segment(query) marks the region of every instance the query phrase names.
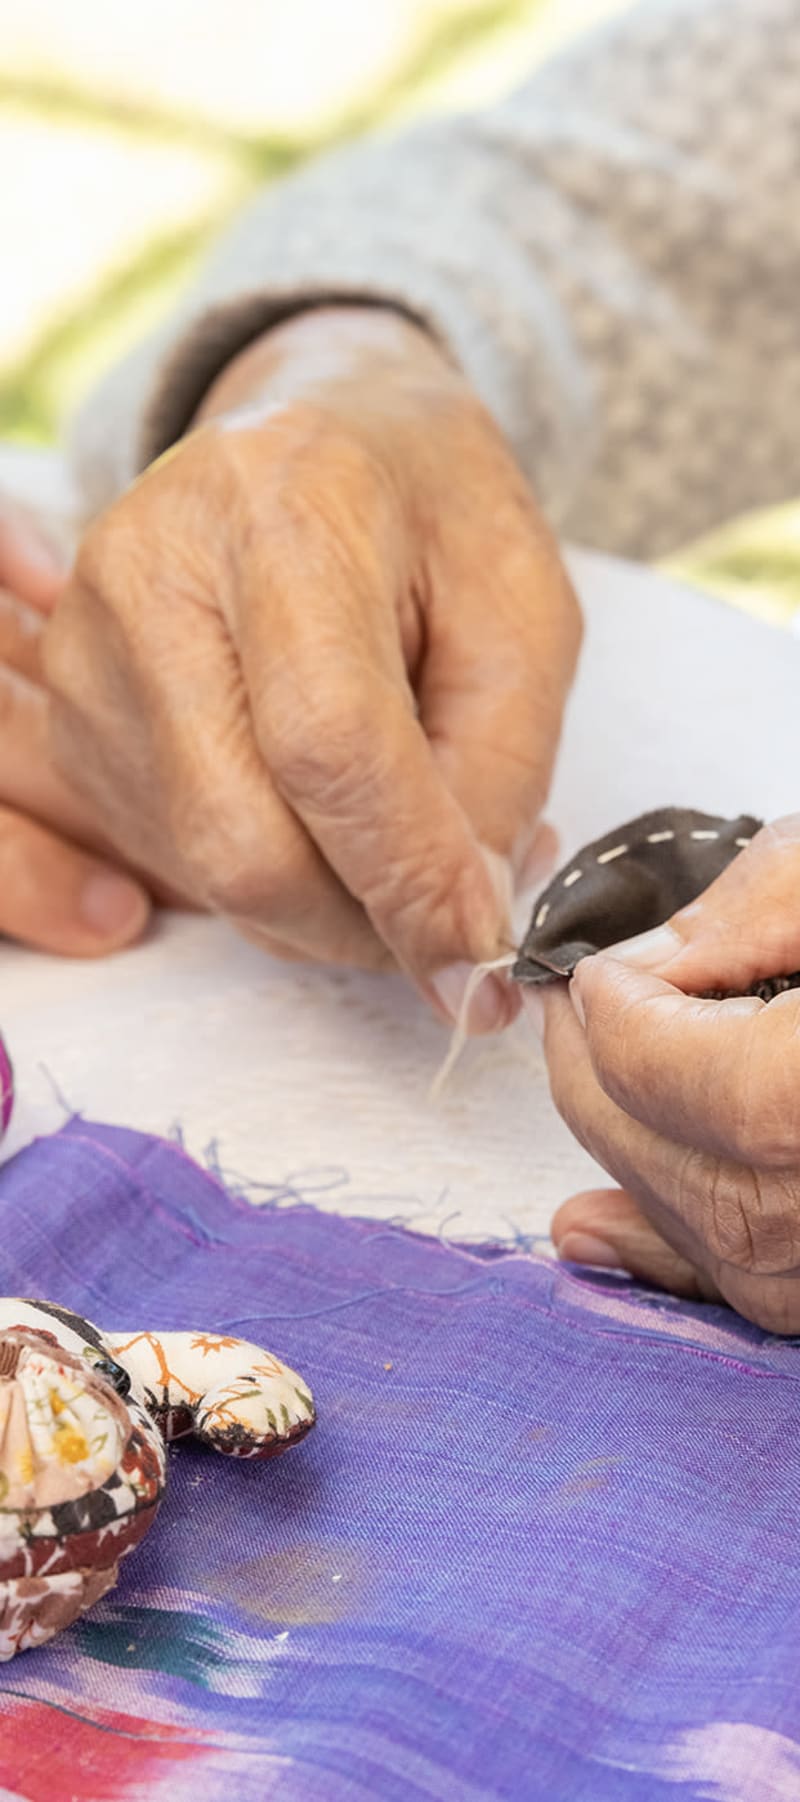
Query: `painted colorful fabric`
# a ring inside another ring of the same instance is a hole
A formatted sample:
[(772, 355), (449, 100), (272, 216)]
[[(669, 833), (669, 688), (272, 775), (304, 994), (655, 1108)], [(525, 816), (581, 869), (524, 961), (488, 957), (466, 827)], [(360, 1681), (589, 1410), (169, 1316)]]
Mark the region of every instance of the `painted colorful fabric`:
[(590, 1279), (528, 1255), (457, 1246), (298, 1207), (261, 1209), (229, 1197), (174, 1146), (77, 1121), (0, 1169), (0, 1284), (11, 1293), (41, 1287), (98, 1319), (156, 1318), (172, 1331), (204, 1318), (219, 1333), (277, 1342), (313, 1383), (322, 1424), (299, 1456), (263, 1466), (214, 1458), (191, 1440), (169, 1452), (171, 1498), (113, 1592), (55, 1642), (0, 1670), (0, 1789), (27, 1802), (274, 1802), (482, 1802), (490, 1797), (539, 1802), (786, 1802), (800, 1793), (800, 1344), (773, 1339), (719, 1308), (681, 1305), (602, 1274)]
[(228, 1334), (147, 1332), (103, 1335), (90, 1321), (58, 1305), (4, 1296), (0, 1301), (0, 1662), (47, 1642), (71, 1624), (117, 1581), (120, 1560), (135, 1548), (152, 1525), (166, 1485), (166, 1441), (191, 1433), (215, 1450), (240, 1458), (272, 1458), (306, 1435), (315, 1422), (313, 1401), (301, 1379), (271, 1354)]

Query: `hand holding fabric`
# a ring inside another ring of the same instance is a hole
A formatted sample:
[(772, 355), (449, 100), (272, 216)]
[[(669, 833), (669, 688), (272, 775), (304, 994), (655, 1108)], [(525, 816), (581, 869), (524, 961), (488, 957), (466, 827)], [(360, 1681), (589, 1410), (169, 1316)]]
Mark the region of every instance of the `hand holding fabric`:
[[(581, 1142), (623, 1188), (573, 1197), (555, 1216), (552, 1234), (561, 1257), (623, 1267), (683, 1295), (721, 1296), (745, 1316), (776, 1332), (800, 1332), (800, 990), (788, 989), (768, 1002), (741, 992), (763, 979), (795, 973), (800, 966), (800, 820), (799, 814), (764, 828), (705, 893), (657, 930), (581, 962), (569, 989), (543, 990), (546, 1052), (555, 1102)], [(733, 992), (733, 999), (709, 999), (715, 992)]]

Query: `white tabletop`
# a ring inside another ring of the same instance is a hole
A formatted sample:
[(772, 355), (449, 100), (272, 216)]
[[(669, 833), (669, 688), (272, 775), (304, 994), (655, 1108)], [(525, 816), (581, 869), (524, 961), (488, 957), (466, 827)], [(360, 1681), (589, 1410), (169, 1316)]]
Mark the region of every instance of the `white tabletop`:
[[(70, 1107), (97, 1118), (165, 1133), (179, 1127), (189, 1148), (251, 1184), (254, 1197), (298, 1195), (338, 1209), (397, 1219), (451, 1236), (544, 1234), (555, 1205), (597, 1172), (554, 1115), (537, 1045), (524, 1021), (499, 1041), (472, 1043), (438, 1103), (429, 1100), (429, 1084), (447, 1046), (446, 1035), (400, 978), (366, 977), (276, 964), (215, 921), (175, 916), (161, 920), (144, 946), (101, 963), (60, 962), (4, 945), (0, 951), (0, 1020), (15, 1065), (19, 1092), (10, 1150), (64, 1119), (59, 1093)], [(572, 702), (550, 813), (562, 832), (563, 854), (644, 809), (670, 804), (773, 817), (800, 804), (800, 644), (698, 595), (607, 560), (580, 555), (573, 562), (589, 625), (582, 667)]]

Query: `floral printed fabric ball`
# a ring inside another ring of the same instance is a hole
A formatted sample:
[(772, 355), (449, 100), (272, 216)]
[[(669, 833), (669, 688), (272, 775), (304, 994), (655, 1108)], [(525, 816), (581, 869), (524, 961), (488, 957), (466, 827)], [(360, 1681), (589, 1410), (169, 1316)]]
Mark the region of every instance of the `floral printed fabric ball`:
[(105, 1334), (81, 1317), (52, 1303), (0, 1298), (0, 1661), (44, 1642), (69, 1625), (116, 1582), (119, 1560), (133, 1550), (153, 1521), (166, 1487), (166, 1442), (190, 1432), (214, 1450), (236, 1457), (272, 1458), (298, 1442), (315, 1424), (314, 1401), (302, 1379), (272, 1354), (229, 1335), (210, 1332)]
[(127, 1373), (99, 1355), (88, 1360), (80, 1340), (69, 1349), (31, 1317), (39, 1311), (28, 1304), (17, 1304), (14, 1323), (0, 1332), (0, 1659), (47, 1640), (74, 1620), (116, 1582), (119, 1559), (133, 1549), (153, 1521), (165, 1489), (165, 1445), (152, 1418), (133, 1394)]

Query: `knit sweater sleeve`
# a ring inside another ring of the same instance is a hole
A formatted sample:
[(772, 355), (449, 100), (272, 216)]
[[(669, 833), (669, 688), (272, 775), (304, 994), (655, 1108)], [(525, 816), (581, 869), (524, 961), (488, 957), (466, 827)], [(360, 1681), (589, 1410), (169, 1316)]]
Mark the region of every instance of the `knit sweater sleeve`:
[(103, 506), (147, 463), (185, 432), (207, 387), (232, 355), (286, 314), (323, 301), (367, 300), (404, 308), (444, 340), (506, 433), (557, 529), (587, 544), (635, 555), (659, 555), (735, 512), (800, 492), (800, 13), (796, 0), (643, 0), (539, 72), (511, 98), (480, 115), (423, 124), (400, 135), (364, 141), (320, 160), (259, 194), (222, 242), (173, 317), (114, 372), (90, 399), (72, 432), (73, 457), (89, 514)]

